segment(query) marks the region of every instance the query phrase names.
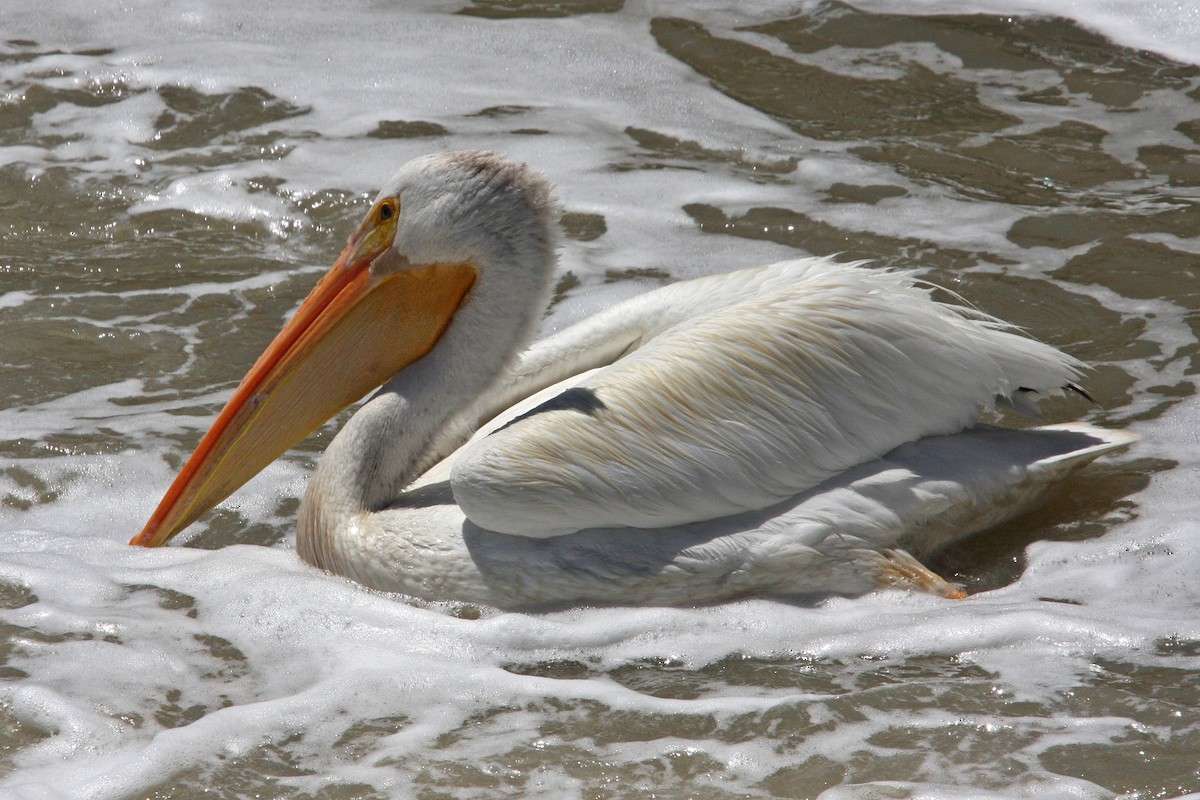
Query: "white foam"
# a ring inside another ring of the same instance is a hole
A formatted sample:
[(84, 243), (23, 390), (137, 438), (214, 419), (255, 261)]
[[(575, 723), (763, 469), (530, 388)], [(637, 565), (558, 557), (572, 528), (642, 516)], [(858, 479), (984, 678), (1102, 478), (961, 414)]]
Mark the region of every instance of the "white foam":
[(261, 194), (246, 196), (244, 179), (239, 180), (231, 171), (217, 171), (195, 176), (177, 178), (163, 191), (146, 195), (129, 209), (129, 213), (137, 214), (166, 209), (179, 209), (210, 217), (238, 222), (258, 222), (279, 232), (304, 226), (307, 220), (293, 213), (289, 205), (274, 196)]
[(0, 294), (0, 309), (11, 308), (16, 308), (34, 299), (35, 295), (30, 291), (10, 291)]
[[(7, 796), (104, 798), (137, 795), (181, 770), (217, 764), (302, 733), (293, 751), (320, 775), (411, 796), (411, 779), (389, 765), (439, 754), (469, 764), (542, 736), (546, 720), (584, 717), (591, 702), (616, 712), (736, 719), (804, 706), (831, 719), (830, 699), (789, 686), (715, 684), (692, 699), (661, 698), (623, 686), (602, 671), (665, 661), (695, 669), (734, 657), (808, 661), (849, 672), (865, 659), (956, 658), (993, 672), (996, 691), (1041, 702), (1076, 683), (1098, 656), (1144, 659), (1163, 638), (1200, 640), (1200, 552), (1196, 535), (1200, 404), (1189, 402), (1135, 429), (1146, 438), (1132, 455), (1179, 460), (1136, 498), (1139, 515), (1092, 541), (1036, 543), (1017, 583), (959, 602), (891, 593), (806, 607), (752, 600), (706, 609), (583, 609), (544, 615), (486, 613), (478, 621), (370, 591), (310, 569), (288, 550), (239, 546), (211, 552), (174, 547), (151, 552), (125, 546), (171, 479), (164, 437), (196, 436), (208, 420), (174, 414), (184, 401), (123, 405), (147, 387), (115, 376), (110, 384), (0, 413), (0, 427), (37, 442), (61, 433), (112, 432), (132, 445), (117, 454), (61, 453), (0, 461), (0, 493), (33, 507), (0, 506), (0, 578), (36, 595), (39, 602), (4, 612), (6, 622), (39, 632), (16, 639), (8, 663), (30, 677), (0, 685), (0, 698), (23, 724), (56, 734), (21, 751), (0, 787)], [(77, 139), (54, 147), (0, 147), (0, 163), (134, 177), (132, 214), (172, 208), (266, 227), (285, 240), (276, 220), (307, 224), (288, 202), (334, 188), (369, 194), (402, 160), (444, 145), (497, 148), (546, 172), (568, 210), (603, 214), (609, 233), (594, 243), (567, 242), (562, 264), (585, 282), (544, 323), (550, 331), (645, 285), (602, 285), (605, 270), (658, 266), (679, 277), (795, 254), (781, 245), (700, 233), (680, 208), (695, 201), (736, 211), (773, 204), (843, 227), (1012, 254), (1004, 234), (1018, 212), (999, 204), (961, 202), (828, 148), (809, 152), (801, 138), (718, 93), (660, 50), (645, 31), (644, 15), (671, 10), (631, 2), (623, 14), (497, 23), (441, 14), (437, 2), (409, 9), (351, 8), (332, 13), (316, 0), (262, 8), (222, 2), (130, 4), (103, 13), (69, 0), (49, 10), (33, 3), (5, 9), (6, 36), (66, 49), (116, 48), (107, 55), (45, 55), (28, 64), (0, 65), (0, 75), (15, 80), (56, 68), (73, 74), (40, 82), (75, 89), (92, 78), (147, 90), (173, 84), (215, 93), (256, 85), (311, 112), (263, 125), (293, 149), (284, 157), (232, 163), (205, 170), (165, 163), (148, 144), (164, 104), (152, 90), (95, 109), (63, 105), (34, 120), (39, 133)], [(1129, 44), (1196, 61), (1200, 34), (1193, 4), (1160, 2), (866, 3), (861, 7), (892, 13), (1064, 13)], [(623, 130), (632, 124), (762, 159), (803, 155), (792, 185), (746, 184), (709, 171), (608, 169), (629, 147)], [(741, 794), (800, 757), (777, 741), (669, 738), (590, 745), (599, 756), (627, 765), (697, 748), (724, 764), (726, 780)], [(1108, 741), (1131, 731), (1127, 719), (1027, 722), (1038, 740), (1014, 756), (1032, 775), (1005, 795), (1107, 797), (1096, 785), (1039, 768), (1038, 754), (1054, 744)], [(286, 527), (277, 502), (300, 494), (305, 470), (286, 460), (267, 470), (232, 501), (245, 522)], [(1123, 314), (1156, 317), (1143, 337), (1172, 354), (1195, 342), (1183, 310), (1166, 301), (1144, 305), (1098, 287), (1072, 287)], [(802, 746), (835, 759), (862, 747), (897, 719), (881, 711), (879, 717), (815, 730)], [(879, 203), (879, 214), (818, 202), (818, 191), (838, 181), (906, 186), (911, 196)], [(368, 758), (341, 758), (334, 745), (356, 722), (404, 716), (397, 733), (372, 739)], [(428, 120), (447, 126), (449, 138), (382, 140), (362, 138), (381, 119)], [(284, 273), (268, 272), (241, 281), (144, 290), (192, 299), (278, 284)], [(952, 764), (924, 781), (881, 786), (932, 797), (988, 796), (956, 785)], [(515, 674), (511, 664), (575, 661), (602, 674), (574, 681)], [(1179, 365), (1130, 367), (1140, 384), (1192, 380)], [(583, 779), (547, 768), (543, 797), (582, 792)], [(1060, 266), (1074, 251), (1021, 251), (1041, 274)], [(175, 728), (158, 720), (173, 706), (206, 710), (198, 720)], [(532, 107), (514, 117), (473, 117), (480, 109), (507, 104)], [(0, 309), (21, 309), (36, 294), (6, 287)], [(259, 176), (283, 180), (282, 194), (249, 192), (248, 181)], [(914, 726), (947, 727), (955, 720), (935, 711), (912, 714)], [(763, 20), (794, 10), (792, 2), (754, 8)], [(745, 4), (728, 3), (713, 19), (742, 18)], [(54, 502), (38, 502), (41, 482), (59, 493)], [(513, 709), (466, 725), (480, 710)], [(546, 129), (544, 136), (512, 134), (520, 126)], [(216, 391), (185, 404), (220, 402)], [(859, 796), (847, 786), (825, 796)], [(1146, 411), (1152, 397), (1121, 413)]]
[(855, 6), (866, 11), (897, 14), (963, 14), (978, 13), (1008, 16), (1066, 17), (1127, 47), (1155, 52), (1186, 63), (1200, 63), (1200, 7), (1189, 0), (1043, 0), (1006, 0), (1000, 3), (993, 0), (904, 0), (884, 2), (880, 0), (856, 0)]

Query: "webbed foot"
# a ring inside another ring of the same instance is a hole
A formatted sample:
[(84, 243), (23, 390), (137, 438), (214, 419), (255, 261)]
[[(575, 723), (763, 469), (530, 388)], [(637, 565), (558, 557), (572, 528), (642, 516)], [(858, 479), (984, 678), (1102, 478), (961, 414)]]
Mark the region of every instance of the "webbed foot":
[(905, 589), (932, 593), (950, 599), (961, 599), (969, 596), (962, 588), (952, 584), (930, 570), (904, 550), (882, 550), (876, 569), (875, 579), (881, 587)]

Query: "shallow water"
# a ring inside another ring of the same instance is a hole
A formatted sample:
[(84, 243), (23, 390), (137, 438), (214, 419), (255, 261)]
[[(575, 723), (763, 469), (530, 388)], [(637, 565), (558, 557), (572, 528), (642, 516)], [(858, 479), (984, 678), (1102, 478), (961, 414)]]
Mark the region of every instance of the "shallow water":
[[(252, 10), (230, 2), (135, 4), (100, 14), (81, 2), (3, 7), (6, 40), (0, 47), (0, 740), (0, 795), (25, 798), (657, 797), (1173, 797), (1200, 790), (1200, 528), (1200, 414), (1195, 399), (1200, 348), (1200, 17), (1185, 4), (1075, 3), (1072, 20), (1043, 16), (1054, 4), (944, 6), (910, 3), (697, 4), (475, 1), (399, 9), (367, 5), (333, 15), (315, 2)], [(941, 554), (933, 566), (974, 593), (959, 603), (893, 592), (803, 605), (754, 600), (705, 609), (585, 609), (538, 616), (419, 604), (371, 592), (303, 565), (290, 549), (298, 496), (336, 421), (283, 458), (190, 532), (187, 545), (152, 552), (126, 547), (242, 373), (338, 251), (384, 178), (401, 162), (430, 150), (487, 146), (533, 164), (554, 182), (565, 213), (561, 279), (547, 332), (619, 298), (673, 280), (804, 253), (921, 266), (931, 280), (1095, 365), (1085, 384), (1097, 405), (1072, 397), (1043, 404), (1048, 422), (1081, 419), (1141, 433), (1142, 443), (1079, 474), (1038, 511)]]

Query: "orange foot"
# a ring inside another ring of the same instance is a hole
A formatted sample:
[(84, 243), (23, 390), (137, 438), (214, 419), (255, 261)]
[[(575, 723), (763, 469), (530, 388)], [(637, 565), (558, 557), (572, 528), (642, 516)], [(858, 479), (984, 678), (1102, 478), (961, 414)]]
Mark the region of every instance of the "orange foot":
[(961, 599), (969, 596), (962, 588), (952, 584), (927, 568), (908, 553), (902, 550), (883, 550), (879, 561), (875, 577), (881, 587), (896, 588), (928, 592), (950, 599)]

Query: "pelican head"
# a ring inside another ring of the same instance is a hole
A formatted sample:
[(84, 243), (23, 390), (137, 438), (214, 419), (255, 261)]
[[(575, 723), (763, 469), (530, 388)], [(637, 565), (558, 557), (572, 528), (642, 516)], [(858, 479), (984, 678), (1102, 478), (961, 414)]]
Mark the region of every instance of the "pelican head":
[(548, 184), (531, 170), (488, 152), (450, 152), (424, 157), (405, 164), (388, 182), (330, 270), (320, 280), (292, 318), (252, 366), (133, 544), (160, 546), (240, 487), (269, 463), (344, 408), (407, 369), (435, 349), (455, 351), (455, 378), (470, 383), (462, 392), (482, 391), (533, 334), (550, 293), (555, 262), (556, 214)]

